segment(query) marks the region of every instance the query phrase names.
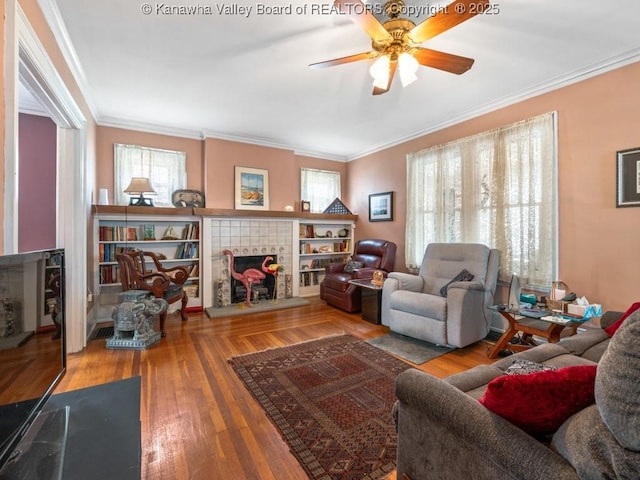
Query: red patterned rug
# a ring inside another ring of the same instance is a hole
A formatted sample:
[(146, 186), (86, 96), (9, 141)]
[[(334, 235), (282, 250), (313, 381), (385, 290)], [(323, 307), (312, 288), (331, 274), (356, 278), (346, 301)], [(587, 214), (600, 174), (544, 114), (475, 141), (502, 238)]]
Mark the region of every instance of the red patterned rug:
[(286, 347), (278, 348), (231, 358), (229, 362), (246, 386), (263, 408), (312, 480), (380, 480), (395, 469), (397, 439), (391, 416), (391, 410), (395, 401), (394, 382), (397, 375), (411, 366), (355, 337), (344, 335), (323, 338)]

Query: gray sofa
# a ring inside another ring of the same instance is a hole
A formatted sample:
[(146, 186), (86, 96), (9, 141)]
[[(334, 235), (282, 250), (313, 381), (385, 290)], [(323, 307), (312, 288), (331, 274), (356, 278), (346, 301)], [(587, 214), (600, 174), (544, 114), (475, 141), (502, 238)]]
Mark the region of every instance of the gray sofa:
[[(397, 376), (396, 387), (397, 400), (393, 412), (398, 433), (397, 478), (414, 480), (439, 479), (520, 479), (524, 480), (549, 479), (640, 479), (640, 311), (635, 311), (611, 338), (600, 328), (591, 328), (553, 344), (543, 344), (529, 350), (501, 359), (490, 365), (482, 365), (441, 380), (415, 369), (410, 369)], [(597, 363), (594, 404), (569, 417), (553, 435), (535, 438), (489, 410), (477, 401), (483, 394), (489, 382), (503, 373), (517, 358), (558, 367)], [(619, 318), (620, 313), (608, 312), (601, 319), (601, 327), (605, 328)]]

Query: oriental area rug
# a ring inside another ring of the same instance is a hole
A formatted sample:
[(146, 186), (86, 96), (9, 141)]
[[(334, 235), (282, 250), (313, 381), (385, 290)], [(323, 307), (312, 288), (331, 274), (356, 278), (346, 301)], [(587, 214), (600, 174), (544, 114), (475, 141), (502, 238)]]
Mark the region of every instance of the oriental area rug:
[(339, 335), (231, 358), (229, 363), (264, 410), (310, 478), (314, 480), (381, 480), (395, 469), (397, 439), (391, 414), (392, 407), (395, 401), (394, 382), (397, 375), (411, 366), (357, 338), (347, 335)]

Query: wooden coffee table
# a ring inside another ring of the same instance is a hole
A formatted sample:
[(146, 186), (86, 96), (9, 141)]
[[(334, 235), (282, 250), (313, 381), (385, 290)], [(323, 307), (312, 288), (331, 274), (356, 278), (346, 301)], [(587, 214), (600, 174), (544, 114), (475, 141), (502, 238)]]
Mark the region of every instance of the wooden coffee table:
[(381, 324), (381, 307), (382, 291), (383, 285), (377, 285), (372, 283), (371, 279), (355, 279), (353, 280), (349, 280), (349, 283), (360, 287), (362, 304), (362, 311), (361, 315), (363, 319), (372, 323), (377, 324)]
[[(508, 327), (492, 348), (487, 353), (489, 358), (495, 358), (501, 350), (524, 351), (538, 344), (532, 337), (535, 335), (544, 338), (550, 343), (557, 343), (560, 339), (560, 334), (566, 327), (572, 330), (571, 335), (575, 334), (578, 327), (582, 322), (569, 320), (560, 322), (549, 319), (551, 314), (544, 320), (541, 318), (529, 317), (519, 312), (512, 312), (497, 306), (488, 307), (498, 312), (508, 321)], [(519, 333), (521, 333), (521, 338), (523, 342), (518, 344), (508, 343)]]

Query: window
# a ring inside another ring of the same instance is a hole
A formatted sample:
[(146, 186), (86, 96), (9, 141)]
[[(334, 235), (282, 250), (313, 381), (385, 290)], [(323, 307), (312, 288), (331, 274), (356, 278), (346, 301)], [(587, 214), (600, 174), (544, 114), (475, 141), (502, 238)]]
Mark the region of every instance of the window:
[(501, 250), (499, 278), (507, 282), (512, 274), (518, 275), (523, 283), (532, 286), (546, 287), (555, 279), (557, 242), (556, 145), (555, 114), (549, 113), (498, 129), (407, 155), (407, 184), (406, 261), (409, 268), (419, 269), (426, 247), (430, 242), (479, 242)]
[(301, 199), (306, 200), (310, 202), (311, 212), (320, 213), (324, 211), (335, 199), (341, 197), (341, 177), (339, 172), (302, 168), (301, 171)]
[(186, 188), (186, 154), (182, 152), (118, 144), (114, 144), (115, 176), (114, 189), (115, 203), (119, 205), (129, 205), (130, 196), (122, 192), (129, 184), (132, 177), (145, 177), (149, 178), (157, 194), (153, 199), (155, 206), (172, 207), (171, 195), (176, 190)]

